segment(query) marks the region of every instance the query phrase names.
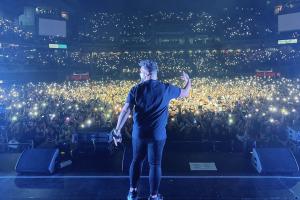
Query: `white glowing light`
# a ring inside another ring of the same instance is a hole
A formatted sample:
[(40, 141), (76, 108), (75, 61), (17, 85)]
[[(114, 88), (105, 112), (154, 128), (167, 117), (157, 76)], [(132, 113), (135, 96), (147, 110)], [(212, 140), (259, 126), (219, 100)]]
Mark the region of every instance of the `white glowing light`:
[(17, 119), (17, 116), (13, 116), (11, 120), (14, 122), (17, 121), (18, 117)]
[(90, 119), (89, 118), (86, 122), (86, 123), (89, 127), (92, 123), (92, 120)]
[(288, 115), (290, 113), (284, 108), (283, 109), (282, 107), (281, 112), (283, 115)]

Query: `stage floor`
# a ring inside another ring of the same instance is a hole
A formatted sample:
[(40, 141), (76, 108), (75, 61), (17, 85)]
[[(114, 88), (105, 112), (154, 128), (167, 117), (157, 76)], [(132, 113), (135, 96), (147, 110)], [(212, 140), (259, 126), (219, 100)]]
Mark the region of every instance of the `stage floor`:
[[(284, 200), (299, 199), (300, 193), (300, 178), (291, 177), (245, 176), (204, 176), (200, 177), (192, 176), (188, 177), (178, 176), (166, 176), (162, 179), (160, 191), (166, 200), (178, 200), (217, 199), (273, 199)], [(79, 200), (87, 199), (88, 200), (110, 200), (114, 199), (119, 200), (126, 199), (126, 195), (128, 190), (128, 176), (54, 176), (50, 177), (46, 176), (35, 176), (28, 177), (2, 176), (0, 179), (0, 191), (1, 195), (0, 199), (7, 200)], [(149, 193), (148, 184), (148, 177), (142, 177), (139, 189), (140, 199), (146, 199)]]
[[(288, 175), (281, 174), (265, 175), (259, 175), (250, 164), (250, 158), (239, 152), (206, 152), (200, 144), (193, 142), (187, 142), (173, 143), (169, 142), (166, 146), (162, 162), (163, 176), (160, 189), (161, 194), (163, 194), (165, 200), (175, 200), (220, 199), (269, 199), (288, 200), (300, 198), (300, 174)], [(82, 199), (92, 200), (96, 199), (103, 200), (107, 200), (114, 199), (119, 200), (126, 199), (129, 185), (128, 172), (132, 154), (129, 143), (113, 157), (104, 156), (99, 153), (92, 154), (88, 156), (83, 155), (74, 160), (72, 165), (56, 172), (54, 175), (48, 176), (26, 175), (18, 176), (13, 169), (19, 154), (15, 153), (0, 153), (0, 200), (84, 200)], [(148, 166), (145, 161), (139, 189), (141, 199), (145, 199), (149, 196), (148, 173)], [(192, 169), (191, 163), (200, 163), (200, 169)]]

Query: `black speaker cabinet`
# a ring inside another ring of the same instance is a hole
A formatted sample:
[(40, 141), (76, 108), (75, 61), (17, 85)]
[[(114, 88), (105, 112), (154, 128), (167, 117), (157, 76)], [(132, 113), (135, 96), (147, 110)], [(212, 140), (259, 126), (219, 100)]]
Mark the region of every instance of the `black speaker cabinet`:
[(54, 173), (55, 169), (56, 162), (59, 154), (59, 150), (57, 149), (28, 149), (30, 150), (26, 150), (23, 152), (18, 160), (15, 168), (17, 173), (37, 173), (50, 174)]
[(299, 167), (297, 161), (294, 156), (292, 152), (289, 149), (285, 148), (254, 148), (253, 151), (251, 161), (252, 164), (258, 173), (292, 173), (290, 174), (296, 173), (299, 171)]

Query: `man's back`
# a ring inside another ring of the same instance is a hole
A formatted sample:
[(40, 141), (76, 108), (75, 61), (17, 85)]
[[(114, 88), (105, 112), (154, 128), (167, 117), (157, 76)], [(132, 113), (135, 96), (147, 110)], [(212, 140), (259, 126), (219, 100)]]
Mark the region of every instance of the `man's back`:
[(134, 121), (133, 130), (133, 138), (146, 139), (152, 139), (159, 140), (166, 139), (166, 127), (168, 116), (168, 106), (171, 99), (179, 97), (180, 93), (180, 88), (177, 87), (170, 84), (166, 84), (159, 81), (150, 79), (139, 84), (135, 86), (131, 89), (129, 93), (126, 101), (131, 105), (135, 106), (133, 117)]

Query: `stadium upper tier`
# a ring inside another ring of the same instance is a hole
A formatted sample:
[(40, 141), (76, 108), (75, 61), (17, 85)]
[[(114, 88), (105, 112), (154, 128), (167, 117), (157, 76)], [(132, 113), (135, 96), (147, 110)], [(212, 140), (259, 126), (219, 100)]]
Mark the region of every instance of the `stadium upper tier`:
[[(109, 13), (99, 12), (94, 12), (78, 16), (71, 16), (69, 21), (71, 30), (68, 41), (91, 42), (97, 41), (108, 42), (126, 42), (130, 37), (130, 43), (136, 43), (141, 44), (151, 42), (153, 35), (160, 33), (180, 33), (192, 35), (207, 35), (227, 40), (234, 40), (260, 38), (265, 38), (275, 34), (275, 18), (272, 14), (259, 9), (249, 8), (240, 8), (234, 12), (229, 12), (225, 10), (217, 16), (206, 12), (157, 12), (150, 14), (139, 13), (135, 14)], [(0, 17), (0, 32), (1, 38), (23, 40), (25, 41), (37, 39), (34, 33), (28, 32), (24, 30), (11, 20)], [(266, 21), (266, 17), (271, 19), (271, 23)], [(52, 41), (56, 38), (50, 38)]]

